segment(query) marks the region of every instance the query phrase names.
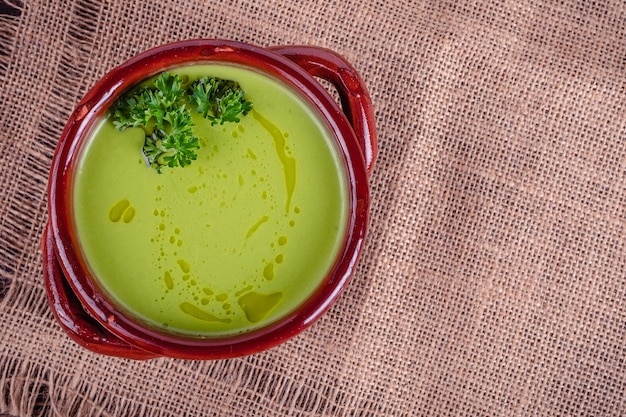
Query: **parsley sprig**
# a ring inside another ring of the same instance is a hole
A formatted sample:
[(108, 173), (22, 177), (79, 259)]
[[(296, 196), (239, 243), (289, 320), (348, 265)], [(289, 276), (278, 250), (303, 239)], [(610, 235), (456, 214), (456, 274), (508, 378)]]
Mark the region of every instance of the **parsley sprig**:
[(198, 113), (202, 113), (204, 118), (210, 120), (212, 125), (218, 124), (222, 125), (225, 122), (240, 122), (239, 115), (241, 114), (245, 115), (252, 109), (252, 104), (244, 98), (244, 93), (237, 82), (213, 77), (203, 77), (192, 84), (190, 88), (191, 92), (189, 98), (190, 102), (196, 106)]
[(185, 167), (198, 157), (195, 151), (199, 149), (198, 139), (194, 134), (191, 113), (187, 105), (191, 105), (214, 125), (226, 122), (240, 122), (239, 115), (248, 113), (253, 105), (245, 99), (245, 93), (236, 82), (213, 77), (204, 77), (192, 83), (188, 89), (184, 88), (183, 83), (179, 76), (163, 72), (152, 83), (141, 87), (118, 99), (112, 111), (112, 122), (121, 132), (130, 127), (142, 127), (146, 133), (143, 152), (149, 165), (161, 174), (163, 167)]

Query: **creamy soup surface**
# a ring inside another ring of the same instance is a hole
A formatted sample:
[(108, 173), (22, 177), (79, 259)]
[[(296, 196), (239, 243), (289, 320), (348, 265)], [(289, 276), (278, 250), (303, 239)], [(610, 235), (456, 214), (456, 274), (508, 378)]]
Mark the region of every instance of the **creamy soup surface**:
[(245, 332), (277, 320), (292, 311), (313, 293), (329, 271), (342, 245), (348, 210), (347, 186), (343, 163), (328, 129), (296, 94), (272, 78), (245, 68), (219, 65), (194, 65), (167, 71), (189, 81), (208, 75), (238, 81), (254, 108), (238, 122), (215, 126), (193, 111), (194, 130), (200, 145), (197, 159), (187, 167), (164, 168), (160, 174), (146, 165), (142, 152), (144, 133), (141, 128), (130, 128), (120, 132), (107, 117), (95, 127), (82, 153), (74, 184), (74, 206), (77, 231), (87, 263), (112, 301), (138, 319), (158, 329), (195, 337), (214, 337)]

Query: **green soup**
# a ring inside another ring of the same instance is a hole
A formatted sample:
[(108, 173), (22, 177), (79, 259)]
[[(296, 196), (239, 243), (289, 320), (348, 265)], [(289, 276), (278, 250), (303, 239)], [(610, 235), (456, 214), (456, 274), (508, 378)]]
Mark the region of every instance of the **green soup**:
[(342, 245), (348, 210), (347, 183), (342, 161), (328, 129), (294, 92), (268, 76), (240, 67), (217, 65), (195, 65), (168, 71), (191, 80), (209, 75), (238, 81), (255, 108), (238, 123), (213, 126), (194, 112), (195, 133), (201, 143), (197, 160), (187, 167), (165, 168), (161, 174), (148, 167), (142, 157), (143, 130), (135, 127), (119, 132), (108, 119), (102, 120), (94, 129), (82, 152), (74, 183), (74, 205), (77, 231), (84, 255), (100, 286), (119, 307), (152, 327), (191, 336), (208, 337), (241, 333), (266, 325), (290, 313), (312, 294), (328, 273)]

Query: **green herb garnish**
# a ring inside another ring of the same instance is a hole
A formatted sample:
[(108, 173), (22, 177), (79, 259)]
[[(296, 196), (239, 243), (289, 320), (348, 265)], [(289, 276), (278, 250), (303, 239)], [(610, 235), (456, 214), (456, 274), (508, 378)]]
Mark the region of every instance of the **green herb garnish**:
[(252, 104), (244, 99), (244, 93), (237, 82), (213, 77), (203, 77), (192, 84), (190, 88), (190, 92), (189, 101), (197, 107), (197, 112), (202, 113), (204, 118), (210, 120), (212, 125), (219, 124), (226, 122), (240, 122), (239, 115), (241, 114), (245, 115), (252, 109)]
[(151, 85), (143, 86), (120, 98), (115, 105), (112, 112), (112, 121), (115, 127), (121, 131), (131, 127), (142, 127), (146, 133), (143, 151), (149, 165), (160, 173), (163, 167), (185, 167), (198, 157), (195, 150), (199, 149), (198, 139), (194, 134), (192, 128), (194, 126), (188, 104), (192, 106), (214, 125), (226, 122), (240, 122), (239, 115), (248, 113), (253, 105), (244, 98), (245, 94), (236, 82), (212, 77), (204, 77), (191, 84), (188, 90), (183, 87), (183, 83), (178, 76), (162, 72)]

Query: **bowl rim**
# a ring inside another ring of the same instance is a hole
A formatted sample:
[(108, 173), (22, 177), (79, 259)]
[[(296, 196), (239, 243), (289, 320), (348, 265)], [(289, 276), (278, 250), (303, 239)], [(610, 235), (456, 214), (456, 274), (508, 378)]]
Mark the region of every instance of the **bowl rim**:
[[(367, 170), (358, 139), (344, 113), (327, 91), (306, 71), (288, 59), (268, 49), (239, 42), (215, 39), (194, 39), (171, 43), (147, 50), (109, 71), (87, 92), (70, 117), (62, 133), (53, 158), (48, 187), (48, 208), (51, 236), (57, 260), (67, 281), (85, 310), (106, 329), (121, 339), (148, 351), (166, 356), (190, 359), (215, 359), (247, 355), (270, 348), (300, 333), (323, 315), (337, 299), (354, 272), (365, 238), (369, 214), (369, 192)], [(250, 67), (273, 76), (286, 84), (302, 97), (320, 117), (335, 140), (346, 170), (349, 201), (349, 210), (343, 244), (330, 271), (307, 301), (286, 316), (263, 327), (244, 333), (231, 336), (208, 338), (191, 337), (162, 331), (143, 324), (117, 307), (98, 286), (96, 277), (90, 277), (88, 264), (80, 250), (80, 245), (73, 224), (72, 196), (74, 169), (80, 156), (81, 144), (88, 137), (92, 126), (114, 101), (128, 89), (149, 77), (173, 67), (203, 63), (229, 63)]]

